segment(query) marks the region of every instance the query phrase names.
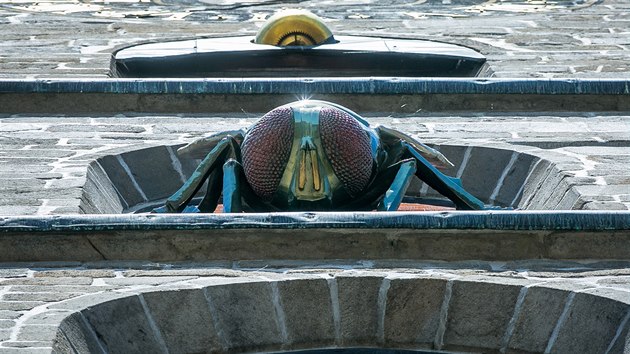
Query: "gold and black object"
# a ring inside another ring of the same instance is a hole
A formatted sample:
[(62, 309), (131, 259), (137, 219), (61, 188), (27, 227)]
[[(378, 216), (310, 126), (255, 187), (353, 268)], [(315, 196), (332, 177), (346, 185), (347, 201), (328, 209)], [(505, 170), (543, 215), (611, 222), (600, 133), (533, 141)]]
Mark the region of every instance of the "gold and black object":
[(314, 46), (334, 42), (333, 34), (321, 18), (306, 10), (291, 9), (278, 12), (271, 17), (258, 32), (254, 41), (255, 43), (260, 44), (274, 45), (282, 47), (291, 46)]
[(422, 40), (378, 37), (334, 35), (320, 18), (304, 10), (286, 10), (271, 17), (255, 36), (207, 38), (169, 42), (142, 44), (120, 49), (112, 55), (110, 75), (114, 77), (145, 78), (199, 78), (236, 77), (240, 78), (279, 77), (466, 77), (487, 76), (491, 74), (484, 56), (470, 48), (441, 42)]
[[(177, 150), (180, 156), (203, 159), (189, 179), (161, 206), (153, 212), (213, 212), (222, 198), (224, 212), (317, 211), (367, 211), (371, 210), (390, 211), (397, 210), (413, 177), (416, 176), (442, 195), (456, 208), (466, 210), (493, 209), (465, 190), (458, 179), (444, 175), (436, 166), (453, 166), (445, 156), (404, 133), (383, 126), (373, 127), (356, 113), (342, 106), (325, 101), (307, 100), (292, 103), (273, 109), (248, 129), (219, 133), (193, 142)], [(193, 203), (193, 198), (207, 180), (207, 190), (200, 203)]]

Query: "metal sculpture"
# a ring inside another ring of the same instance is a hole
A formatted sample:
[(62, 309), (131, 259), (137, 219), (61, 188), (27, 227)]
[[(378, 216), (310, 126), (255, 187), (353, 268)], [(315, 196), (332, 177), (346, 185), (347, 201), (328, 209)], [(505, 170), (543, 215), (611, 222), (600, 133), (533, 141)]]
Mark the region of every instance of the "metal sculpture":
[[(222, 195), (224, 212), (314, 211), (331, 210), (360, 211), (365, 210), (394, 211), (398, 208), (413, 176), (417, 176), (431, 187), (452, 201), (458, 209), (475, 210), (490, 208), (463, 188), (459, 180), (445, 175), (434, 166), (453, 166), (440, 152), (417, 141), (405, 133), (381, 126), (372, 128), (366, 120), (345, 107), (325, 101), (308, 100), (295, 102), (273, 109), (248, 129), (223, 132), (199, 139), (179, 149), (180, 156), (203, 158), (199, 166), (181, 188), (168, 199), (163, 207), (157, 208), (153, 212), (211, 212), (215, 210)], [(197, 206), (188, 206), (206, 180), (208, 189)]]
[(272, 45), (283, 47), (290, 46), (314, 46), (326, 43), (334, 43), (335, 41), (331, 31), (321, 18), (309, 11), (298, 9), (289, 9), (278, 12), (269, 18), (261, 29), (257, 33), (254, 43)]

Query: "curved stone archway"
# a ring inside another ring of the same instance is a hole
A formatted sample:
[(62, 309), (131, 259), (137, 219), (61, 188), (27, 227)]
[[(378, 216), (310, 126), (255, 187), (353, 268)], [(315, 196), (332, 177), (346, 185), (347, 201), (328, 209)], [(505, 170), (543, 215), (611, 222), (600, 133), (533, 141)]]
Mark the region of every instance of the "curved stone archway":
[(112, 292), (57, 305), (57, 308), (76, 311), (61, 321), (54, 349), (60, 353), (119, 353), (154, 352), (183, 353), (233, 353), (279, 351), (313, 348), (367, 347), (503, 353), (628, 353), (629, 343), (628, 332), (630, 312), (630, 300), (625, 292), (560, 283), (483, 276), (462, 278), (398, 273), (357, 272), (332, 276), (322, 273), (318, 275), (276, 275), (274, 280), (218, 278), (199, 280), (178, 288), (158, 288), (130, 294)]

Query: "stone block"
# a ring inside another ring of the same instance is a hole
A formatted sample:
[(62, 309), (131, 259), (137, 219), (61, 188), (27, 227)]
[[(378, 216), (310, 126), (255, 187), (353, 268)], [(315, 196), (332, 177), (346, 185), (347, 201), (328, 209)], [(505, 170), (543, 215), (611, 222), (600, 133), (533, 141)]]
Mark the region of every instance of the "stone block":
[(5, 302), (1, 302), (0, 300), (0, 310), (17, 311), (30, 310), (34, 308), (35, 307), (45, 304), (45, 302), (37, 301), (27, 301)]
[(576, 191), (574, 187), (571, 187), (562, 197), (554, 208), (554, 210), (572, 210), (578, 201), (580, 197), (579, 193)]
[(566, 179), (571, 177), (571, 173), (564, 172), (559, 170), (555, 167), (552, 167), (549, 173), (535, 194), (531, 199), (528, 205), (528, 209), (533, 210), (543, 210), (547, 208), (547, 201), (556, 194), (561, 194), (557, 201), (560, 201), (567, 190), (566, 184), (562, 182)]
[(55, 338), (52, 345), (54, 349), (53, 353), (58, 354), (73, 354), (77, 353), (70, 342), (66, 336), (62, 331), (58, 330)]
[(144, 293), (142, 295), (145, 300), (150, 313), (163, 338), (169, 353), (191, 353), (220, 351), (222, 348), (216, 335), (208, 303), (201, 289), (190, 289), (186, 290), (164, 291)]
[(377, 337), (378, 319), (378, 309), (379, 291), (384, 278), (377, 276), (347, 276), (343, 275), (336, 277), (338, 288), (338, 296), (340, 315), (340, 324), (342, 345), (346, 346), (357, 345), (368, 345), (376, 342)]
[(391, 279), (387, 296), (384, 320), (384, 335), (385, 345), (394, 344), (433, 343), (438, 326), (440, 313), (446, 286), (446, 280), (433, 278), (414, 278), (412, 279)]
[(0, 354), (50, 354), (52, 350), (48, 347), (40, 348), (10, 348), (6, 347), (8, 348), (0, 348)]
[(6, 329), (11, 328), (15, 325), (15, 321), (8, 319), (0, 319), (0, 329)]
[(453, 285), (452, 296), (450, 300), (444, 341), (445, 345), (472, 347), (493, 349), (497, 350), (501, 348), (503, 338), (508, 324), (513, 315), (514, 309), (521, 287), (496, 283), (469, 281), (455, 281)]
[(194, 276), (163, 276), (149, 277), (151, 276), (144, 277), (140, 277), (118, 278), (106, 278), (102, 280), (105, 284), (115, 286), (122, 286), (145, 285), (160, 285), (168, 283), (172, 283), (195, 279), (198, 277)]
[(115, 271), (110, 269), (58, 269), (60, 270), (55, 270), (35, 271), (32, 276), (36, 278), (47, 277), (79, 277), (102, 278), (111, 278), (115, 277)]
[(542, 186), (545, 180), (554, 169), (552, 163), (544, 159), (540, 159), (535, 161), (531, 168), (525, 181), (525, 185), (520, 200), (518, 204), (518, 208), (523, 209), (527, 209), (531, 201), (536, 195), (538, 191)]
[(512, 156), (512, 151), (506, 150), (482, 147), (475, 147), (472, 151), (468, 162), (461, 178), (463, 186), (472, 194), (486, 202), (494, 190), (501, 176)]
[(333, 311), (329, 288), (327, 280), (321, 279), (305, 279), (282, 281), (277, 283), (279, 296), (286, 325), (288, 343), (293, 347), (307, 346), (314, 347), (322, 347), (334, 345), (335, 341), (335, 329)]
[(546, 244), (548, 244), (547, 255), (548, 258), (557, 259), (614, 259), (624, 260), (630, 258), (630, 248), (627, 246), (630, 241), (630, 234), (622, 230), (616, 231), (582, 232), (578, 231), (566, 232), (556, 232), (552, 233), (547, 236)]
[(495, 204), (506, 206), (516, 206), (522, 197), (522, 193), (518, 195), (529, 174), (529, 171), (536, 160), (535, 156), (523, 153), (519, 153), (511, 168), (507, 172), (503, 181), (503, 183), (495, 199)]
[(624, 326), (624, 327), (619, 329), (619, 336), (616, 338), (614, 343), (611, 343), (610, 349), (607, 353), (614, 354), (630, 354), (630, 321), (627, 321)]
[(92, 213), (111, 214), (121, 213), (125, 209), (125, 205), (121, 200), (121, 198), (104, 171), (99, 164), (92, 163), (87, 168), (86, 180), (83, 189), (82, 201), (81, 206), (85, 212), (92, 210)]
[(283, 342), (273, 302), (270, 282), (258, 282), (256, 283), (249, 283), (231, 284), (219, 286), (210, 286), (205, 289), (218, 336), (223, 342), (226, 347), (236, 351), (253, 351), (276, 347)]
[(48, 310), (50, 311), (41, 312), (34, 315), (28, 318), (24, 323), (30, 325), (57, 325), (63, 321), (66, 318), (74, 312), (67, 310)]
[(179, 173), (175, 170), (171, 156), (167, 148), (163, 146), (131, 151), (123, 154), (122, 158), (126, 163), (139, 186), (140, 186), (149, 200), (161, 199), (169, 196), (180, 188), (182, 183)]
[[(583, 293), (577, 293), (568, 312), (564, 323), (558, 333), (557, 339), (551, 348), (551, 353), (604, 353), (614, 338), (629, 310), (628, 304), (593, 294)], [(627, 293), (623, 293), (624, 298), (628, 299)]]
[(4, 341), (10, 339), (11, 331), (12, 330), (4, 329), (0, 329), (0, 341)]
[[(63, 333), (67, 339), (76, 350), (77, 353), (104, 353), (104, 352), (93, 330), (89, 325), (81, 313), (75, 312), (62, 321), (59, 327), (59, 331)], [(60, 343), (59, 346), (61, 347), (59, 350), (63, 353), (64, 346)], [(53, 347), (54, 350), (58, 350), (58, 345), (56, 343)]]
[[(82, 293), (62, 292), (51, 292), (29, 293), (13, 293), (9, 292), (3, 296), (3, 300), (8, 301), (32, 301), (55, 302), (60, 301), (83, 295)], [(55, 291), (52, 288), (51, 291)]]
[(115, 156), (107, 155), (97, 160), (94, 164), (99, 164), (106, 173), (111, 183), (119, 193), (123, 199), (125, 205), (131, 206), (145, 201), (145, 200), (141, 193), (134, 185), (133, 181), (128, 173), (124, 169)]
[(53, 278), (44, 277), (40, 278), (15, 278), (6, 280), (1, 283), (3, 285), (38, 285), (42, 286), (55, 285), (88, 285), (92, 284), (92, 278), (84, 277), (57, 277)]
[(569, 292), (561, 290), (534, 286), (528, 288), (519, 314), (516, 320), (513, 332), (509, 340), (508, 347), (513, 349), (531, 352), (544, 352), (551, 335), (563, 311)]
[(465, 152), (468, 147), (463, 145), (438, 145), (433, 147), (447, 157), (447, 158), (454, 166), (441, 171), (445, 174), (449, 176), (456, 177), (463, 160)]
[(96, 305), (83, 311), (83, 314), (104, 346), (105, 351), (112, 353), (155, 353), (164, 352), (165, 350), (151, 325), (138, 296), (130, 296)]
[(57, 325), (47, 325), (25, 325), (19, 328), (17, 336), (17, 341), (37, 341), (48, 342), (52, 346), (52, 342), (56, 336), (58, 329)]
[(94, 306), (127, 297), (133, 296), (135, 295), (131, 293), (109, 292), (105, 292), (101, 293), (93, 294), (67, 300), (58, 303), (47, 305), (48, 309), (53, 310), (69, 310), (78, 311)]
[(19, 318), (22, 314), (21, 312), (16, 311), (4, 310), (0, 310), (0, 319), (15, 319)]
[[(582, 210), (628, 210), (628, 208), (622, 203), (611, 202), (593, 201), (588, 201), (590, 202), (586, 202), (582, 207)], [(628, 188), (630, 189), (630, 185)]]
[(27, 276), (29, 269), (25, 268), (8, 268), (6, 269), (0, 269), (0, 278), (22, 278)]

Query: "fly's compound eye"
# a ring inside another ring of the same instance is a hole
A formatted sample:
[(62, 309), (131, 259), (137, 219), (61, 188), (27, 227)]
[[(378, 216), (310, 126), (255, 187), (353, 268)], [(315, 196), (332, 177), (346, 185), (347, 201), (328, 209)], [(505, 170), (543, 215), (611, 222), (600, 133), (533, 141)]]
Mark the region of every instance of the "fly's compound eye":
[(264, 200), (271, 200), (279, 185), (284, 171), (290, 156), (293, 139), (294, 129), (293, 111), (287, 107), (280, 107), (269, 112), (250, 128), (245, 137), (241, 148), (243, 169), (247, 180), (255, 193)]
[(369, 136), (363, 129), (360, 123), (346, 112), (332, 107), (324, 107), (320, 112), (320, 134), (323, 148), (337, 177), (342, 183), (350, 195), (355, 196), (367, 186), (370, 180), (373, 166), (373, 160)]

